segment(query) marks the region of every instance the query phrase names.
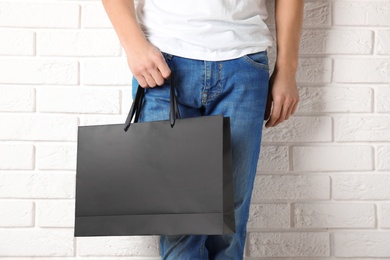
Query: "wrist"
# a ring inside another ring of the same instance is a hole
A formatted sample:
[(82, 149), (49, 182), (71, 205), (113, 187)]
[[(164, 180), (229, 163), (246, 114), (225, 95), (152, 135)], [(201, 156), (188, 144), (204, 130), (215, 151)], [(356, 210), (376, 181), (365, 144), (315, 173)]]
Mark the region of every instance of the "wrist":
[(277, 53), (275, 68), (277, 68), (281, 70), (286, 70), (294, 72), (296, 72), (298, 67), (298, 51), (294, 51), (294, 49), (287, 51), (287, 48), (282, 48), (278, 46)]
[(139, 28), (137, 28), (133, 30), (133, 32), (132, 37), (128, 39), (123, 43), (123, 47), (127, 55), (128, 55), (135, 52), (145, 46), (149, 44), (149, 43), (143, 33)]
[(282, 62), (277, 61), (273, 70), (279, 74), (282, 74), (286, 76), (290, 76), (295, 77), (297, 72), (298, 64), (297, 62), (293, 62), (281, 61)]

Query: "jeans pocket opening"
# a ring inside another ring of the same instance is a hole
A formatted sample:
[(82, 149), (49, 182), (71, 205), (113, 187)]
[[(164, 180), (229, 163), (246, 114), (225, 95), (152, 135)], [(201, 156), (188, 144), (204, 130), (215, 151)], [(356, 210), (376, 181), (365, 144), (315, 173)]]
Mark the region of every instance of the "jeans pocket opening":
[(267, 51), (262, 51), (260, 52), (252, 53), (244, 55), (243, 58), (243, 59), (251, 65), (257, 68), (261, 68), (264, 69), (269, 70), (269, 66), (268, 61)]

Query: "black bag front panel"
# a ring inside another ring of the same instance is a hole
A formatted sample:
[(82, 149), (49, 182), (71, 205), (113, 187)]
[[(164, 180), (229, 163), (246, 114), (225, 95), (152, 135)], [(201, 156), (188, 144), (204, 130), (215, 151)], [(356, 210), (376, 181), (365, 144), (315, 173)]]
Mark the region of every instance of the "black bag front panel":
[[(226, 146), (230, 149), (230, 140), (224, 140), (223, 116), (208, 116), (194, 118), (178, 119), (172, 129), (168, 121), (133, 123), (126, 133), (121, 125), (79, 126), (77, 165), (76, 194), (76, 209), (75, 232), (76, 236), (89, 235), (170, 234), (199, 234), (221, 234), (224, 225), (228, 225), (224, 232), (231, 233), (234, 228), (234, 212), (232, 201), (224, 197), (233, 197), (231, 180), (225, 181), (230, 186), (224, 188), (224, 171), (231, 175), (231, 159), (227, 163), (223, 157), (227, 155)], [(180, 227), (179, 223), (195, 220), (187, 230), (173, 227)], [(225, 209), (226, 218), (233, 218), (233, 222), (223, 223)], [(207, 223), (221, 227), (219, 232), (213, 229)], [(149, 223), (150, 229), (143, 227), (145, 221)], [(203, 231), (199, 225), (204, 225)]]

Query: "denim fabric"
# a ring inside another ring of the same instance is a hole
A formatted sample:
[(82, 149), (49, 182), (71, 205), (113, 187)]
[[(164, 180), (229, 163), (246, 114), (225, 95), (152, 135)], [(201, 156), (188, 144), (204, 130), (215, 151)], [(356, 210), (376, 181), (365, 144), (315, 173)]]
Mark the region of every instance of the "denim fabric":
[[(246, 236), (246, 229), (252, 192), (260, 150), (263, 122), (268, 91), (269, 73), (267, 52), (263, 51), (235, 59), (222, 61), (207, 61), (190, 59), (163, 53), (165, 59), (172, 72), (178, 100), (179, 108), (182, 118), (221, 114), (230, 117), (232, 145), (236, 233), (231, 235), (219, 235), (205, 236), (201, 235), (179, 236), (160, 236), (160, 248), (162, 259), (188, 260), (199, 259), (238, 260), (243, 258), (243, 253)], [(167, 120), (169, 116), (170, 103), (169, 80), (164, 85), (145, 89), (145, 99), (139, 121)], [(139, 83), (133, 77), (133, 98)]]

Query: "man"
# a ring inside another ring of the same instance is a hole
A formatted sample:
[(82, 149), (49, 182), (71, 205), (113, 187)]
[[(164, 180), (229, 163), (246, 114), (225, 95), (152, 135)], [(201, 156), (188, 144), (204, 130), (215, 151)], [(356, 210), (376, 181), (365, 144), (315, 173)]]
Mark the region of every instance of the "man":
[(277, 57), (273, 75), (269, 78), (267, 48), (272, 45), (273, 39), (264, 21), (267, 17), (264, 0), (199, 0), (195, 1), (177, 0), (139, 0), (138, 5), (134, 7), (134, 0), (101, 0), (127, 55), (129, 68), (133, 74), (133, 95), (138, 84), (145, 89), (145, 102), (139, 121), (163, 120), (168, 118), (169, 104), (169, 81), (165, 81), (172, 73), (175, 84), (180, 111), (183, 118), (198, 116), (220, 114), (230, 117), (232, 141), (236, 233), (232, 235), (208, 236), (161, 236), (160, 243), (161, 255), (163, 259), (242, 259), (245, 241), (250, 202), (260, 149), (263, 120), (267, 120), (265, 127), (273, 127), (288, 119), (296, 110), (299, 99), (296, 77), (299, 43), (303, 13), (303, 0), (275, 0), (275, 12)]

